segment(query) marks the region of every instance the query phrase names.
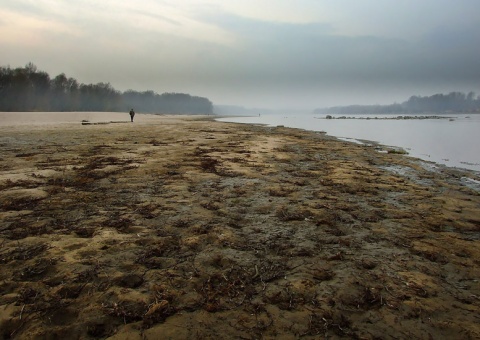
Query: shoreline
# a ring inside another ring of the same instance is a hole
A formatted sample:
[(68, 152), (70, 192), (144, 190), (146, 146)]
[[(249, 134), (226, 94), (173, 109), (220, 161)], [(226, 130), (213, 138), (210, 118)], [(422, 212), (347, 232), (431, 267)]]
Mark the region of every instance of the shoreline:
[(0, 126), (0, 212), (1, 274), (0, 325), (5, 337), (77, 336), (83, 338), (178, 338), (201, 337), (259, 338), (376, 337), (480, 337), (478, 318), (480, 310), (480, 192), (462, 183), (462, 176), (478, 181), (475, 171), (433, 166), (429, 162), (397, 154), (379, 153), (371, 146), (354, 144), (317, 132), (300, 129), (214, 121), (216, 116), (160, 116), (139, 118), (134, 124), (80, 125), (76, 124)]
[[(382, 122), (398, 121), (398, 125), (407, 123), (413, 119), (377, 119), (365, 117), (354, 119), (358, 121), (360, 133), (356, 133), (351, 124), (346, 126), (342, 124), (350, 119), (328, 119), (322, 118), (326, 125), (319, 125), (314, 121), (319, 121), (320, 118), (310, 116), (299, 119), (299, 122), (286, 121), (283, 123), (280, 116), (274, 116), (264, 119), (262, 123), (254, 121), (259, 117), (251, 117), (253, 121), (242, 122), (244, 117), (239, 117), (229, 120), (238, 123), (245, 123), (264, 124), (267, 126), (282, 126), (306, 129), (308, 131), (322, 131), (337, 138), (355, 143), (367, 141), (384, 147), (387, 152), (398, 152), (407, 154), (411, 157), (415, 157), (427, 161), (432, 161), (439, 165), (444, 165), (448, 167), (471, 170), (480, 173), (480, 163), (477, 154), (473, 152), (473, 148), (478, 138), (468, 138), (464, 139), (464, 144), (457, 142), (453, 146), (449, 144), (443, 144), (438, 140), (441, 135), (437, 133), (432, 135), (433, 139), (425, 138), (412, 143), (397, 137), (393, 138), (388, 138), (384, 134), (366, 133), (367, 128), (364, 124), (368, 121), (375, 125)], [(468, 130), (472, 133), (472, 128), (479, 125), (480, 121), (475, 120)], [(339, 129), (336, 124), (331, 123), (337, 120), (341, 122), (340, 126), (344, 126), (344, 129)], [(418, 136), (424, 133), (417, 128), (414, 131)], [(455, 120), (462, 120), (463, 117), (456, 117)], [(458, 127), (454, 134), (459, 135)], [(395, 126), (388, 127), (395, 131)], [(437, 139), (438, 145), (432, 142)], [(285, 116), (284, 119), (293, 117)], [(305, 123), (311, 120), (307, 126)], [(446, 120), (444, 119), (433, 119), (436, 120)], [(449, 150), (447, 153), (442, 150)], [(228, 118), (222, 118), (228, 121)], [(448, 130), (443, 132), (447, 134)], [(351, 137), (354, 135), (358, 137)]]
[[(283, 125), (273, 126), (266, 123), (251, 123), (239, 122), (217, 121), (218, 117), (211, 119), (214, 121), (231, 124), (245, 124), (249, 125), (273, 128), (286, 128), (303, 130), (307, 132), (323, 134), (332, 138), (349, 143), (370, 147), (374, 147), (379, 153), (386, 152), (396, 153), (412, 159), (416, 159), (420, 162), (432, 164), (439, 168), (451, 169), (453, 171), (463, 171), (471, 174), (471, 175), (480, 179), (480, 170), (472, 169), (459, 166), (451, 166), (415, 156), (410, 154), (403, 147), (383, 144), (377, 141), (360, 138), (344, 137), (329, 135), (327, 132), (323, 131), (310, 130), (302, 128), (287, 127)], [(226, 117), (219, 117), (224, 118), (236, 117), (236, 116), (230, 116)], [(237, 116), (239, 117), (246, 117), (244, 116)]]

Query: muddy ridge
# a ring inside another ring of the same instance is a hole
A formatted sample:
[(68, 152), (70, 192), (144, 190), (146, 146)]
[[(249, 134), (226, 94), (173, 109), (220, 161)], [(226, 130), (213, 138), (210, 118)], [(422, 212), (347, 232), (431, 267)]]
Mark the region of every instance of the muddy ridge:
[(250, 339), (271, 338), (294, 339), (342, 338), (375, 339), (393, 338), (480, 339), (480, 190), (475, 185), (480, 178), (476, 173), (440, 167), (398, 154), (377, 152), (374, 147), (341, 141), (323, 134), (294, 129), (233, 124), (188, 118), (160, 117), (147, 123), (95, 125), (23, 126), (1, 128), (0, 141), (0, 339), (80, 338), (85, 339), (187, 339), (232, 338)]

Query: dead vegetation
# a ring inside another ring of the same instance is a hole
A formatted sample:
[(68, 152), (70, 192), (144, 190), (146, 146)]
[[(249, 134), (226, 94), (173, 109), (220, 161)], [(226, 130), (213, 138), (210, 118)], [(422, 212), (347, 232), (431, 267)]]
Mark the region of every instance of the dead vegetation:
[[(93, 126), (64, 130), (32, 131), (18, 147), (2, 150), (2, 161), (11, 165), (0, 169), (1, 217), (0, 338), (24, 338), (33, 333), (38, 338), (106, 338), (118, 334), (156, 338), (173, 334), (180, 338), (270, 338), (377, 338), (394, 337), (435, 338), (449, 337), (471, 338), (480, 337), (478, 322), (480, 286), (478, 282), (478, 253), (479, 196), (460, 187), (448, 171), (434, 175), (439, 187), (432, 188), (384, 171), (376, 165), (394, 161), (403, 164), (414, 161), (391, 154), (386, 156), (364, 147), (337, 142), (322, 135), (295, 130), (194, 121), (173, 129), (162, 126)], [(81, 136), (84, 143), (58, 147), (73, 135)], [(13, 171), (21, 176), (10, 178)]]

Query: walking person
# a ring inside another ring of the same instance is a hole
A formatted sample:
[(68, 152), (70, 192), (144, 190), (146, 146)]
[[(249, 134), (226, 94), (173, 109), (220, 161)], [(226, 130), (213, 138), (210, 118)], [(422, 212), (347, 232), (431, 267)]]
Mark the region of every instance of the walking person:
[(129, 113), (131, 118), (131, 121), (132, 123), (135, 115), (135, 113), (133, 109), (134, 108), (132, 108)]

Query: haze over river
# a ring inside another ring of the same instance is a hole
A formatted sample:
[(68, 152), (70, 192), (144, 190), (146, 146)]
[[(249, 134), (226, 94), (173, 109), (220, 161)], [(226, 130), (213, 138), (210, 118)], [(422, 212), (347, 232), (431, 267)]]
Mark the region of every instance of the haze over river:
[[(480, 114), (462, 114), (436, 115), (446, 118), (438, 119), (395, 119), (396, 115), (347, 115), (356, 119), (327, 119), (325, 114), (299, 113), (287, 114), (264, 114), (260, 116), (242, 117), (230, 117), (218, 119), (220, 121), (244, 123), (261, 124), (272, 126), (284, 125), (286, 127), (298, 128), (315, 131), (323, 131), (330, 135), (354, 142), (365, 141), (374, 141), (386, 146), (400, 147), (407, 151), (410, 156), (434, 162), (448, 166), (480, 171)], [(337, 118), (343, 115), (332, 115)], [(407, 116), (423, 116), (413, 114)]]

